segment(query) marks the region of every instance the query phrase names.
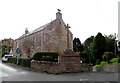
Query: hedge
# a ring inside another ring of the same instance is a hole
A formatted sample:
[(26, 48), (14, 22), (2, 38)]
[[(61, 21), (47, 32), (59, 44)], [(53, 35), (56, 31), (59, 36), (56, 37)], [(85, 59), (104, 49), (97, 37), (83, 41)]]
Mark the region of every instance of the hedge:
[(18, 64), (17, 61), (17, 57), (13, 57), (9, 58), (8, 62), (15, 64), (20, 65), (24, 67), (30, 67), (30, 65), (31, 59), (27, 58), (18, 58)]
[(58, 55), (60, 55), (56, 52), (37, 52), (37, 54), (36, 52), (32, 58), (33, 60), (42, 61), (57, 61), (54, 59), (58, 59)]
[(8, 57), (8, 62), (15, 64), (17, 64), (17, 58), (15, 57), (10, 57), (9, 59)]

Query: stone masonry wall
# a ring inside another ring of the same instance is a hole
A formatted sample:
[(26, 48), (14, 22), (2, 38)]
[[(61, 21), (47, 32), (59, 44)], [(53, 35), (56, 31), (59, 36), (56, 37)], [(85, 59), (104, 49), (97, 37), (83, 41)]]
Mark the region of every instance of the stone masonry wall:
[(92, 66), (88, 64), (81, 64), (80, 61), (80, 56), (73, 51), (69, 50), (67, 50), (62, 53), (64, 54), (59, 55), (58, 58), (58, 62), (49, 62), (35, 61), (31, 61), (31, 67), (35, 69), (38, 69), (39, 71), (43, 71), (51, 73), (56, 73), (71, 72), (80, 72), (84, 71), (82, 72), (87, 71), (91, 71), (92, 70)]
[(57, 19), (53, 21), (46, 26), (47, 27), (37, 32), (27, 36), (17, 39), (18, 40), (14, 42), (14, 56), (16, 56), (17, 55), (15, 51), (16, 51), (16, 42), (19, 42), (19, 47), (21, 51), (21, 53), (22, 55), (20, 56), (26, 58), (27, 56), (31, 57), (35, 54), (33, 53), (40, 52), (62, 52), (66, 50), (67, 48), (67, 42), (69, 45), (69, 49), (73, 49), (73, 43), (72, 45), (73, 36), (71, 32), (69, 30), (69, 44), (67, 41), (67, 30), (66, 26), (62, 20), (63, 19)]
[(110, 65), (105, 65), (101, 67), (93, 67), (93, 71), (96, 72), (104, 72), (102, 71), (107, 72), (120, 72), (120, 65), (112, 64)]
[[(75, 65), (72, 64), (67, 64), (67, 66), (70, 66), (70, 67), (66, 69), (66, 68), (59, 63), (55, 62), (50, 62), (36, 61), (31, 61), (31, 68), (38, 70), (41, 72), (45, 72), (55, 74), (63, 73), (68, 72), (87, 72), (92, 71), (92, 66), (88, 64), (73, 64)], [(72, 66), (70, 65), (74, 65)]]
[(50, 62), (36, 61), (31, 61), (31, 68), (38, 70), (41, 72), (45, 72), (54, 74), (61, 73), (59, 69), (59, 65), (58, 67), (59, 64), (56, 62)]

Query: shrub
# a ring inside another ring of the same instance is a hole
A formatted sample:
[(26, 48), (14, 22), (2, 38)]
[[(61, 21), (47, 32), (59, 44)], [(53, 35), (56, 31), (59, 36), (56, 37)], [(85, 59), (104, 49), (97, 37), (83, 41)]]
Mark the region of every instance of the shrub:
[(17, 58), (15, 57), (10, 57), (9, 59), (8, 57), (8, 62), (15, 64), (17, 64)]
[(118, 62), (118, 58), (113, 58), (109, 61), (113, 63), (115, 62)]
[(95, 67), (100, 67), (100, 65), (95, 65)]
[(102, 66), (108, 64), (107, 62), (103, 61), (101, 63), (100, 61), (100, 66)]
[(31, 59), (27, 58), (20, 58), (18, 59), (19, 65), (20, 65), (24, 67), (30, 67), (30, 65)]
[(107, 62), (103, 61), (101, 62), (99, 62), (101, 63), (94, 66), (96, 67), (100, 67), (105, 65), (108, 64)]
[(113, 64), (120, 64), (120, 58), (114, 58), (109, 61)]
[(120, 63), (120, 56), (118, 59), (118, 63)]
[(104, 52), (104, 55), (101, 57), (105, 60), (103, 61), (107, 61), (109, 63), (111, 59), (115, 57), (113, 53), (111, 52)]
[(11, 59), (10, 57), (8, 61), (11, 63), (16, 64), (17, 64), (17, 58), (18, 60), (18, 65), (20, 65), (24, 67), (30, 67), (30, 65), (31, 59), (27, 58), (23, 58), (11, 57)]
[(83, 63), (89, 63), (89, 55), (84, 51), (82, 52), (80, 52), (80, 57)]
[(56, 52), (37, 52), (37, 54), (36, 52), (32, 58), (32, 60), (37, 60), (38, 61), (42, 60), (45, 61), (43, 60), (48, 61), (55, 61), (55, 59), (58, 59), (58, 55), (60, 55)]

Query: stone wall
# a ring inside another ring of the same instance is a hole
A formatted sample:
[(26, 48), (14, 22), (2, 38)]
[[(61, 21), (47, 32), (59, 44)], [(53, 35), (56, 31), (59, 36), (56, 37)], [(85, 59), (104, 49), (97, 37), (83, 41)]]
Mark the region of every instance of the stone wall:
[(120, 65), (117, 65), (114, 64), (110, 65), (104, 65), (103, 67), (103, 71), (110, 72), (120, 72)]
[(81, 64), (80, 61), (80, 56), (73, 51), (71, 50), (67, 50), (62, 52), (64, 53), (58, 56), (58, 62), (49, 62), (35, 61), (31, 61), (31, 68), (37, 69), (37, 70), (46, 72), (51, 73), (56, 73), (71, 72), (85, 72), (83, 71), (87, 72), (85, 71), (91, 71), (92, 70), (92, 66), (88, 64)]
[[(33, 53), (40, 52), (62, 52), (66, 50), (67, 48), (72, 49), (73, 49), (73, 43), (72, 45), (73, 36), (71, 32), (69, 31), (71, 30), (68, 30), (69, 34), (69, 41), (67, 41), (67, 27), (63, 21), (62, 19), (55, 19), (55, 20), (45, 25), (44, 24), (44, 29), (38, 30), (37, 32), (29, 34), (28, 32), (29, 35), (26, 34), (19, 38), (14, 42), (14, 56), (17, 56), (16, 51), (17, 46), (16, 48), (17, 41), (19, 44), (18, 46), (21, 51), (21, 55), (22, 53), (21, 57), (25, 57), (24, 58), (28, 56), (31, 57), (35, 54)], [(66, 46), (69, 44), (69, 47)]]
[(57, 65), (60, 65), (56, 62), (50, 62), (36, 61), (31, 61), (31, 68), (38, 70), (41, 72), (45, 72), (54, 74), (61, 73), (60, 69), (59, 71), (59, 66)]
[(92, 71), (92, 66), (88, 64), (74, 64), (74, 67), (73, 64), (69, 63), (68, 65), (67, 63), (67, 68), (63, 67), (65, 66), (61, 67), (63, 66), (59, 63), (57, 62), (50, 62), (36, 61), (31, 61), (31, 68), (35, 69), (41, 72), (45, 72), (55, 74), (63, 73), (68, 72), (87, 72)]
[(93, 67), (93, 71), (96, 72), (120, 72), (120, 65), (112, 64), (108, 65), (105, 65), (101, 67)]

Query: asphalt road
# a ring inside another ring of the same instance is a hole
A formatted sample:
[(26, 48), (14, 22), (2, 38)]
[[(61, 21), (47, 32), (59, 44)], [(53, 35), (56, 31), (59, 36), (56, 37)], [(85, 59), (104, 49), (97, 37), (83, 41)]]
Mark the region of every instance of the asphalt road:
[(67, 73), (55, 75), (53, 74), (41, 73), (29, 71), (21, 69), (16, 68), (4, 63), (0, 63), (0, 77), (2, 80), (3, 81), (118, 81), (118, 73), (114, 73), (98, 72), (92, 72), (84, 73), (86, 72), (78, 73)]

